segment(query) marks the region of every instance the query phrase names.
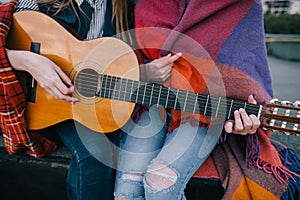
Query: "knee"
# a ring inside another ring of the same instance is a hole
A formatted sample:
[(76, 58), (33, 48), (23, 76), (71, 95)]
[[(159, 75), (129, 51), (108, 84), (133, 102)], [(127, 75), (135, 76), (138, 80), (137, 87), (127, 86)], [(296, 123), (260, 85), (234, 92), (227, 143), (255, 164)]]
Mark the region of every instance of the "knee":
[(117, 178), (115, 184), (115, 191), (114, 195), (116, 200), (129, 200), (131, 199), (144, 200), (144, 196), (143, 181), (143, 174), (139, 173), (121, 173), (119, 177), (117, 174)]
[(148, 168), (147, 172), (145, 176), (145, 184), (151, 188), (157, 191), (161, 191), (165, 189), (169, 188), (175, 184), (178, 178), (178, 174), (172, 169), (166, 165), (154, 162)]

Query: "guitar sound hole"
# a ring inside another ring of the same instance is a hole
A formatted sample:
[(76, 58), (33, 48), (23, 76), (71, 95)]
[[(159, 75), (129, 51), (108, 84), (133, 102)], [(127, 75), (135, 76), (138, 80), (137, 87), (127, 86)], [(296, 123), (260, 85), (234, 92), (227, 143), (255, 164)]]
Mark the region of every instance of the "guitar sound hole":
[(76, 88), (79, 94), (85, 97), (94, 97), (96, 93), (97, 89), (98, 79), (98, 72), (92, 69), (82, 69), (78, 74), (76, 78), (75, 84), (75, 88)]

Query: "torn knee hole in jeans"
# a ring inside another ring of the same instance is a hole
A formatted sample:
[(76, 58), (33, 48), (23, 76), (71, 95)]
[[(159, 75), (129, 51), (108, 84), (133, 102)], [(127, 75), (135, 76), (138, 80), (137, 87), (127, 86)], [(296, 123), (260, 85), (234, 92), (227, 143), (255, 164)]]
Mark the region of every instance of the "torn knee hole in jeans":
[(123, 180), (127, 180), (140, 182), (143, 181), (143, 175), (141, 174), (134, 174), (124, 173), (126, 174), (122, 174), (121, 179)]
[(149, 167), (146, 174), (146, 183), (152, 188), (158, 191), (169, 188), (174, 185), (177, 180), (178, 176), (178, 174), (172, 169), (166, 165), (157, 163), (152, 163)]

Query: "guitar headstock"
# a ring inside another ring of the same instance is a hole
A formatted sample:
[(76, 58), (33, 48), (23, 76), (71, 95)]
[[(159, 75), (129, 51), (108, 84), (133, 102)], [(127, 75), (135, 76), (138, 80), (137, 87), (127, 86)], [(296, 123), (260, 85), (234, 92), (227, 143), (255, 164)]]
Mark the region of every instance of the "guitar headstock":
[(287, 135), (296, 135), (296, 136), (300, 135), (300, 101), (295, 101), (297, 102), (292, 103), (288, 101), (278, 101), (278, 99), (274, 99), (268, 103), (267, 103), (262, 106), (261, 117), (260, 116), (261, 125), (263, 128), (273, 130), (280, 133)]

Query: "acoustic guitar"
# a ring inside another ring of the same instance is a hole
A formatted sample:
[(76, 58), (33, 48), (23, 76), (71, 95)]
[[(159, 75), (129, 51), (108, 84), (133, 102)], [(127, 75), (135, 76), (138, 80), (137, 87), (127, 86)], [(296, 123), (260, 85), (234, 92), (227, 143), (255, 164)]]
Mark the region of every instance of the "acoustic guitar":
[(225, 119), (234, 119), (233, 112), (240, 108), (244, 108), (248, 114), (254, 114), (260, 118), (262, 128), (275, 130), (287, 134), (298, 135), (300, 131), (300, 114), (299, 101), (293, 104), (286, 102), (272, 102), (261, 105), (257, 105), (233, 99), (211, 96), (139, 81), (139, 68), (137, 59), (130, 46), (116, 38), (103, 38), (87, 41), (80, 41), (75, 38), (53, 19), (41, 13), (32, 11), (23, 11), (13, 15), (13, 22), (8, 36), (7, 45), (8, 49), (23, 50), (33, 50), (50, 59), (58, 65), (65, 73), (69, 75), (75, 86), (74, 95), (81, 101), (73, 105), (56, 99), (49, 94), (31, 79), (20, 72), (18, 75), (28, 100), (26, 107), (26, 118), (29, 129), (34, 130), (41, 129), (69, 119), (75, 120), (95, 131), (105, 133), (111, 132), (123, 126), (129, 119), (133, 111), (135, 104), (159, 105), (167, 109), (172, 109)]

